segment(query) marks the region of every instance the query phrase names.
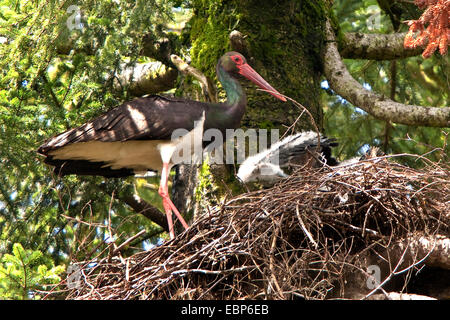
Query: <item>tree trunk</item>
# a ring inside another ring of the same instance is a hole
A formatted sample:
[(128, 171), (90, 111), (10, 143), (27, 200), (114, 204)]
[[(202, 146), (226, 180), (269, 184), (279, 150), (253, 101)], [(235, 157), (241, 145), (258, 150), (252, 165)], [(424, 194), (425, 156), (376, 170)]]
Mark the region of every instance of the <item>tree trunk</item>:
[(191, 220), (194, 216), (197, 208), (194, 192), (197, 184), (198, 179), (197, 174), (198, 169), (198, 165), (180, 164), (175, 167), (175, 174), (172, 180), (172, 191), (171, 198), (173, 202), (183, 215), (187, 221)]
[[(240, 51), (247, 59), (250, 65), (268, 81), (274, 88), (305, 106), (312, 115), (318, 128), (322, 130), (322, 111), (320, 103), (321, 52), (324, 42), (324, 25), (326, 18), (326, 7), (323, 1), (227, 1), (207, 1), (193, 0), (192, 3), (194, 15), (190, 21), (189, 36), (192, 46), (191, 53), (192, 65), (215, 81), (219, 89), (219, 100), (225, 100), (225, 94), (217, 80), (215, 69), (217, 61), (225, 52), (233, 50)], [(312, 119), (305, 113), (298, 119), (303, 110), (291, 103), (284, 103), (246, 83), (247, 103), (247, 109), (241, 124), (241, 128), (250, 128), (279, 129), (281, 135), (296, 122), (295, 130), (304, 130), (313, 129)], [(181, 165), (174, 179), (175, 194), (183, 194), (175, 200), (175, 204), (186, 214), (192, 215), (194, 211), (193, 201), (187, 202), (185, 196), (193, 196), (194, 190), (198, 184), (197, 170), (188, 169)], [(231, 190), (244, 191), (237, 181), (233, 182), (234, 170), (230, 170), (230, 166), (215, 166), (211, 170), (219, 198)], [(244, 44), (230, 41), (230, 34), (234, 29), (242, 33)], [(200, 95), (187, 91), (182, 94), (194, 98)], [(228, 173), (229, 177), (224, 177), (224, 172)], [(223, 186), (225, 180), (228, 186)]]
[[(194, 15), (190, 22), (190, 37), (192, 45), (191, 53), (193, 65), (215, 80), (215, 66), (219, 57), (224, 53), (232, 49), (229, 40), (231, 30), (238, 30), (244, 35), (248, 52), (244, 52), (250, 65), (280, 92), (298, 101), (310, 111), (319, 128), (322, 128), (322, 112), (319, 99), (320, 95), (320, 72), (321, 68), (320, 53), (324, 43), (324, 24), (326, 17), (326, 9), (323, 1), (203, 1), (192, 1), (193, 5)], [(294, 122), (302, 111), (291, 103), (284, 103), (263, 92), (257, 90), (253, 85), (246, 89), (248, 100), (247, 110), (242, 122), (242, 127), (263, 128), (278, 128), (284, 130)], [(311, 120), (304, 114), (298, 122), (298, 129), (312, 129)], [(220, 97), (224, 97), (223, 90)]]

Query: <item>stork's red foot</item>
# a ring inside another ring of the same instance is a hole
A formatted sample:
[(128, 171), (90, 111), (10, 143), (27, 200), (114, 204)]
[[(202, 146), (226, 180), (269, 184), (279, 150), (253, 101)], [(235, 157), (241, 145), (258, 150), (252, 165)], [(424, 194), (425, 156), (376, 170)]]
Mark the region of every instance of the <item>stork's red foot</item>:
[(175, 236), (173, 223), (172, 216), (172, 211), (176, 215), (185, 229), (187, 230), (189, 227), (180, 213), (169, 197), (168, 189), (168, 185), (169, 167), (167, 163), (163, 163), (163, 169), (161, 175), (161, 181), (160, 186), (158, 192), (161, 197), (163, 201), (163, 205), (167, 218), (169, 230), (170, 238), (174, 240)]
[(160, 188), (159, 193), (162, 198), (163, 202), (163, 206), (166, 214), (168, 223), (169, 231), (171, 239), (175, 238), (173, 221), (172, 220), (172, 212), (175, 213), (175, 214), (182, 224), (186, 231), (189, 227), (180, 213), (176, 207), (171, 200), (169, 196), (165, 191)]

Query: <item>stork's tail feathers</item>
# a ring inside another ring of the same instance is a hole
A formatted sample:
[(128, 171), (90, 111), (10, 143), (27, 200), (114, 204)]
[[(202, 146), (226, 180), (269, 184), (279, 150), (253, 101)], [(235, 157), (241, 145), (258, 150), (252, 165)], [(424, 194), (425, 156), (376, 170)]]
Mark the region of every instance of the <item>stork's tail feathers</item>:
[(63, 176), (72, 174), (83, 175), (102, 176), (108, 178), (117, 178), (126, 177), (134, 175), (134, 171), (130, 169), (123, 168), (119, 169), (111, 169), (111, 167), (107, 166), (102, 162), (92, 162), (84, 160), (64, 160), (54, 159), (50, 156), (45, 159), (44, 162), (49, 165), (54, 166), (53, 170), (55, 174), (59, 176)]

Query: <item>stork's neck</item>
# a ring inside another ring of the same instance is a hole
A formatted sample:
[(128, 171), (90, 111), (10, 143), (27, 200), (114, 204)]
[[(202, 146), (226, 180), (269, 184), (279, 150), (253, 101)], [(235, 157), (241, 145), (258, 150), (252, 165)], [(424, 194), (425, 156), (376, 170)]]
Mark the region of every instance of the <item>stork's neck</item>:
[(245, 112), (245, 107), (247, 102), (245, 93), (241, 85), (238, 80), (231, 76), (222, 67), (218, 66), (217, 69), (218, 80), (220, 81), (223, 87), (226, 92), (227, 98), (226, 104), (230, 111), (239, 112)]

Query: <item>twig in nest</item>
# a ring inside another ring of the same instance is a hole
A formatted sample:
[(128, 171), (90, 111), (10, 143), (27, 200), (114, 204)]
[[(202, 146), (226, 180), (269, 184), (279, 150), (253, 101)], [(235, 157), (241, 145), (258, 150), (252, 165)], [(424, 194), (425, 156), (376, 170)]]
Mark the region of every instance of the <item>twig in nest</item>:
[(142, 235), (146, 232), (145, 228), (144, 230), (142, 230), (133, 236), (129, 238), (123, 242), (118, 246), (116, 246), (113, 252), (113, 254), (115, 254), (119, 252), (119, 251), (130, 243), (134, 240), (141, 236)]
[(313, 244), (315, 249), (319, 248), (317, 243), (313, 238), (310, 232), (307, 230), (305, 225), (302, 219), (301, 218), (299, 211), (298, 204), (296, 207), (296, 214), (302, 229), (304, 231), (308, 238)]
[(258, 88), (257, 90), (262, 91), (273, 94), (276, 93), (276, 95), (281, 96), (294, 103), (302, 112), (299, 116), (295, 121), (293, 125), (294, 125), (305, 112), (307, 113), (311, 120), (311, 124), (312, 124), (317, 134), (317, 140), (318, 138), (317, 146), (317, 150), (320, 150), (320, 137), (321, 139), (320, 131), (314, 119), (314, 118), (309, 110), (301, 104), (288, 96), (281, 94), (277, 92), (274, 92), (270, 90), (262, 89)]
[(278, 295), (283, 299), (285, 299), (284, 294), (277, 280), (276, 274), (274, 266), (274, 257), (276, 248), (276, 244), (280, 230), (281, 227), (279, 222), (276, 226), (272, 239), (269, 255), (269, 268), (271, 272), (271, 278), (272, 282), (276, 288)]

